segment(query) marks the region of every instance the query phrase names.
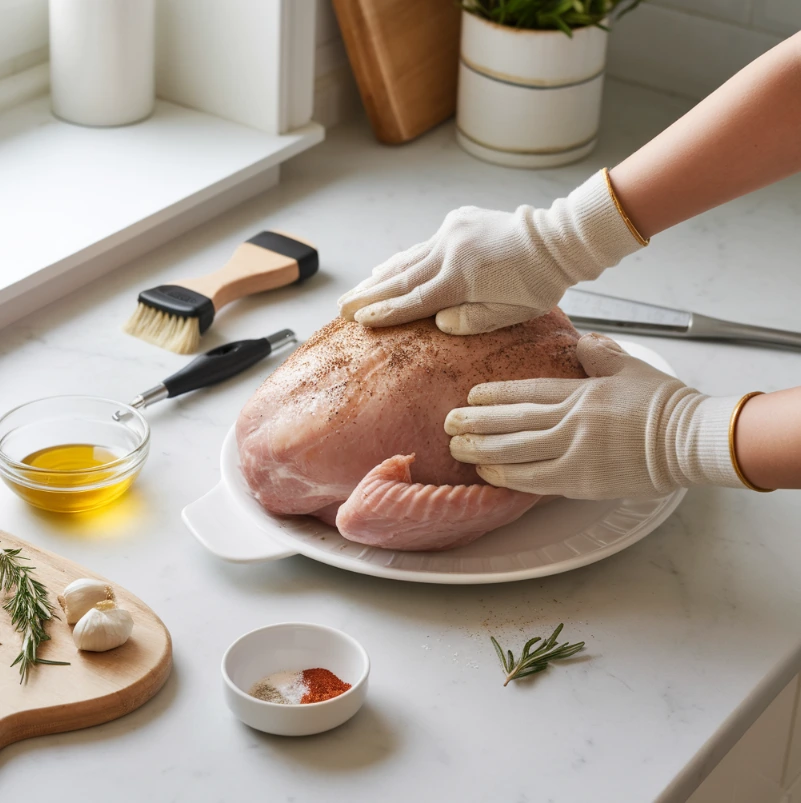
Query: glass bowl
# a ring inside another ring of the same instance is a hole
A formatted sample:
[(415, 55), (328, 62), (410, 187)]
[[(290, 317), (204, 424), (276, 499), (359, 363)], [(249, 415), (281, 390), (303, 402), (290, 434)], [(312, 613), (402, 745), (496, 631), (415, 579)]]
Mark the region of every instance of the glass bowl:
[(136, 409), (116, 401), (89, 396), (67, 395), (44, 398), (29, 402), (13, 409), (0, 418), (0, 477), (17, 495), (34, 506), (56, 512), (81, 512), (104, 506), (121, 496), (131, 485), (142, 468), (149, 451), (150, 431), (148, 423)]

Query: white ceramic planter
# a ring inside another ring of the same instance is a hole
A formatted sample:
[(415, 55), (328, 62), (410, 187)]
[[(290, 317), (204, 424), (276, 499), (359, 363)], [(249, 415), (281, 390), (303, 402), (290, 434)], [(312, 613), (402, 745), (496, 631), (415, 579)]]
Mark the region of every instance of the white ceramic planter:
[(463, 12), (457, 112), (457, 138), (462, 147), (473, 155), (490, 162), (507, 166), (532, 168), (557, 166), (579, 160), (591, 152), (596, 143), (600, 115), (608, 33), (596, 27), (575, 29), (571, 38), (560, 31), (519, 30), (486, 21), (471, 13)]
[(152, 113), (155, 102), (155, 0), (49, 0), (51, 98), (53, 114), (66, 121), (88, 126), (116, 126), (129, 124), (144, 119)]

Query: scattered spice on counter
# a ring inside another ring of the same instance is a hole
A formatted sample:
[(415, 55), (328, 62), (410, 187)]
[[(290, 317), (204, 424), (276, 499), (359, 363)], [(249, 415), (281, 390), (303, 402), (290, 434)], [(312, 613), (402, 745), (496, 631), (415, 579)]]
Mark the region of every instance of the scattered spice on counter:
[(250, 695), (266, 702), (290, 705), (316, 703), (331, 699), (340, 695), (351, 688), (351, 684), (343, 681), (328, 669), (320, 668), (313, 668), (300, 671), (282, 671), (265, 677), (251, 687)]

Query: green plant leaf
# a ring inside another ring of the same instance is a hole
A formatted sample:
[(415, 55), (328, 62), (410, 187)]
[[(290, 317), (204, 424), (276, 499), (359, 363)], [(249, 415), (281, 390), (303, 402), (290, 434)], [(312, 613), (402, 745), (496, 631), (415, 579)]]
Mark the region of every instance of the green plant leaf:
[(467, 11), (485, 19), (513, 28), (533, 30), (559, 30), (572, 37), (572, 31), (577, 28), (592, 26), (607, 30), (601, 21), (607, 17), (618, 19), (636, 8), (644, 0), (457, 0), (458, 4)]

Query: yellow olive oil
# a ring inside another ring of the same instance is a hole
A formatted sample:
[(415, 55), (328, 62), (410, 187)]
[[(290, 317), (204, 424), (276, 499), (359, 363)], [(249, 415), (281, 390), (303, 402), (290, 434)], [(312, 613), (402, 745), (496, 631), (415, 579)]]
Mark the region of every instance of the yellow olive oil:
[(111, 466), (105, 471), (101, 468), (118, 460), (120, 456), (105, 447), (91, 444), (64, 444), (39, 450), (25, 457), (21, 462), (37, 470), (29, 473), (19, 472), (37, 488), (11, 479), (7, 480), (18, 494), (32, 505), (51, 511), (62, 512), (80, 512), (103, 506), (118, 498), (129, 488), (135, 478), (135, 472), (114, 483), (113, 478), (121, 472), (121, 466)]

